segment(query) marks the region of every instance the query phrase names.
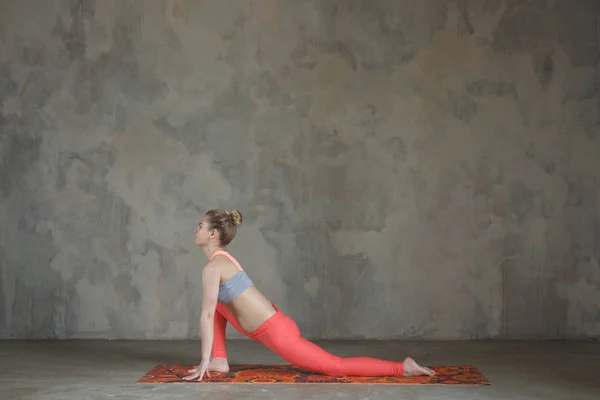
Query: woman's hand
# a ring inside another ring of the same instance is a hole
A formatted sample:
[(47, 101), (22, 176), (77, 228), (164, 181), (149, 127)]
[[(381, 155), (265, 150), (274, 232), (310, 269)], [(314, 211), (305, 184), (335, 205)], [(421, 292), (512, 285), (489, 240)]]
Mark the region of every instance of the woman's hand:
[(183, 378), (183, 379), (187, 380), (191, 380), (197, 378), (198, 378), (198, 381), (202, 381), (204, 375), (206, 372), (206, 376), (210, 378), (210, 373), (208, 369), (209, 365), (209, 360), (207, 359), (203, 359), (199, 365), (187, 371), (193, 374), (189, 375)]

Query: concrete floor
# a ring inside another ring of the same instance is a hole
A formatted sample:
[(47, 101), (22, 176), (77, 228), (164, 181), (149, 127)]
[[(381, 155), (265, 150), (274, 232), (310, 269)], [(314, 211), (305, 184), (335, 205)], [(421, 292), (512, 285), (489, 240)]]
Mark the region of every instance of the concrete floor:
[[(441, 365), (474, 364), (492, 382), (492, 386), (466, 387), (432, 386), (336, 385), (331, 384), (301, 385), (253, 385), (190, 384), (138, 385), (134, 382), (157, 363), (197, 364), (199, 360), (200, 342), (194, 341), (0, 341), (0, 400), (43, 399), (138, 399), (142, 398), (163, 399), (280, 399), (284, 400), (303, 399), (492, 399), (504, 400), (509, 399), (600, 399), (600, 344), (596, 342), (368, 342), (329, 341), (317, 343), (330, 351), (343, 356), (365, 355), (388, 359), (401, 359), (409, 355), (426, 365)], [(227, 342), (231, 363), (283, 363), (281, 359), (259, 344), (244, 340)]]

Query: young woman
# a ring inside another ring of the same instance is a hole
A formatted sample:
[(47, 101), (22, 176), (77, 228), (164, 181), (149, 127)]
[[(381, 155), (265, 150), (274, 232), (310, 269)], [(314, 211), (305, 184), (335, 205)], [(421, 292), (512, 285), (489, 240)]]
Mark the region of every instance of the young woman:
[(188, 371), (192, 374), (185, 376), (186, 380), (197, 379), (201, 381), (205, 373), (210, 378), (210, 371), (229, 372), (225, 342), (226, 323), (228, 322), (244, 335), (263, 344), (292, 365), (321, 374), (337, 376), (401, 376), (434, 375), (434, 371), (419, 365), (410, 357), (401, 362), (386, 361), (368, 357), (343, 358), (331, 354), (314, 344), (301, 337), (299, 330), (295, 322), (285, 314), (259, 291), (234, 257), (224, 250), (237, 234), (237, 226), (242, 223), (242, 216), (236, 209), (230, 211), (222, 210), (212, 210), (208, 211), (195, 231), (195, 243), (202, 248), (210, 261), (203, 269), (202, 278), (203, 291), (202, 308), (200, 319), (200, 332), (202, 353), (200, 365)]

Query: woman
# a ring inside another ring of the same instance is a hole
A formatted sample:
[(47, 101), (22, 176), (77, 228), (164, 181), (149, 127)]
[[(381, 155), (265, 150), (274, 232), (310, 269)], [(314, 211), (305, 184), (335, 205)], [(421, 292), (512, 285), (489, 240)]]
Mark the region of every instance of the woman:
[(235, 258), (223, 249), (233, 240), (237, 232), (237, 226), (242, 223), (242, 215), (234, 208), (231, 212), (223, 210), (212, 210), (208, 211), (195, 231), (195, 243), (202, 248), (210, 261), (203, 269), (202, 278), (203, 291), (202, 308), (200, 319), (200, 334), (202, 345), (201, 363), (189, 371), (191, 375), (185, 377), (186, 380), (197, 379), (201, 381), (205, 373), (210, 378), (210, 371), (229, 372), (225, 342), (225, 334), (227, 321), (244, 335), (263, 344), (292, 365), (321, 374), (339, 376), (400, 376), (435, 375), (431, 369), (419, 366), (413, 359), (407, 358), (402, 362), (394, 362), (365, 357), (342, 358), (331, 354), (301, 337), (297, 324), (260, 293)]

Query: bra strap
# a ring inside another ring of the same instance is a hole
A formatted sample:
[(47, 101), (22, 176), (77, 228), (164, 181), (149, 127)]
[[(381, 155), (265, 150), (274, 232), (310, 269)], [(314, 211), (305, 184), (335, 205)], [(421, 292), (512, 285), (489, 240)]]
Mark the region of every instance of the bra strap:
[(219, 251), (214, 252), (211, 257), (210, 259), (212, 260), (215, 256), (219, 255), (223, 255), (225, 256), (238, 267), (239, 270), (243, 271), (243, 269), (239, 263), (232, 255), (227, 252), (222, 250), (217, 250)]

